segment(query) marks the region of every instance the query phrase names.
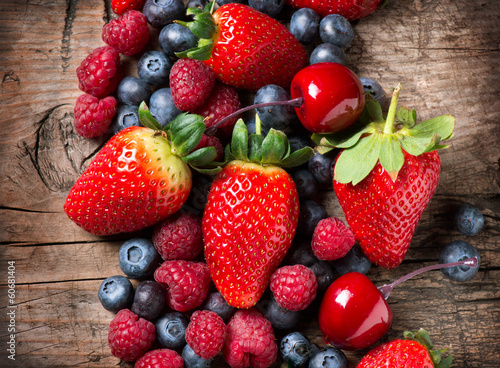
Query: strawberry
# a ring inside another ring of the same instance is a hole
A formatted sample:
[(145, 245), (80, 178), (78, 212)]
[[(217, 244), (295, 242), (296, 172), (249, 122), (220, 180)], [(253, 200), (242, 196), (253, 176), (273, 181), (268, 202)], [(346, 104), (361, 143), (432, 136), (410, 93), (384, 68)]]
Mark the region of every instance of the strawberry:
[(440, 159), (436, 149), (447, 148), (439, 142), (451, 138), (454, 126), (454, 116), (445, 115), (416, 124), (416, 111), (402, 107), (397, 109), (400, 85), (394, 91), (386, 120), (384, 120), (381, 107), (374, 99), (367, 98), (367, 102), (360, 122), (347, 130), (337, 134), (313, 135), (313, 140), (324, 147), (317, 147), (322, 153), (334, 147), (343, 148), (335, 163), (333, 185), (335, 193), (356, 239), (371, 262), (387, 269), (396, 267), (403, 261), (411, 242), (417, 225), (437, 186), (440, 172)]
[(190, 22), (176, 22), (187, 27), (200, 39), (198, 46), (178, 54), (178, 56), (203, 60), (212, 67), (218, 79), (223, 82), (234, 87), (254, 91), (267, 84), (275, 84), (287, 89), (295, 73), (307, 65), (308, 59), (306, 49), (285, 26), (269, 16), (245, 5), (234, 3), (223, 5), (212, 14), (215, 2), (211, 2), (203, 9), (193, 7), (188, 9), (187, 14), (194, 15), (194, 20)]
[[(152, 225), (166, 218), (180, 209), (187, 199), (192, 185), (192, 175), (189, 165), (195, 168), (209, 163), (216, 156), (215, 148), (209, 147), (190, 153), (198, 143), (205, 128), (202, 116), (182, 114), (169, 124), (165, 132), (152, 117), (143, 103), (139, 111), (142, 123), (148, 127), (130, 127), (116, 134), (99, 152), (72, 188), (64, 205), (64, 209), (69, 218), (88, 232), (98, 235), (107, 235), (138, 230)], [(217, 172), (217, 168), (209, 167), (207, 172)]]
[(428, 334), (423, 328), (418, 331), (408, 331), (404, 333), (405, 339), (396, 339), (382, 344), (374, 348), (368, 352), (357, 366), (357, 368), (396, 367), (405, 368), (447, 368), (451, 366), (452, 360), (452, 355), (442, 360), (442, 354), (447, 350), (434, 350)]
[(365, 17), (375, 11), (383, 1), (381, 0), (335, 0), (337, 1), (329, 0), (286, 0), (286, 4), (287, 4), (295, 8), (311, 8), (323, 17), (330, 14), (339, 14), (351, 21)]
[(257, 302), (268, 285), (271, 275), (281, 262), (290, 246), (296, 230), (299, 212), (299, 204), (297, 190), (291, 177), (282, 167), (296, 166), (308, 160), (314, 153), (309, 146), (291, 154), (287, 138), (282, 132), (271, 129), (265, 139), (260, 133), (260, 121), (257, 117), (258, 133), (249, 136), (243, 120), (238, 120), (234, 127), (232, 140), (225, 151), (229, 162), (216, 177), (211, 187), (202, 220), (203, 234), (205, 246), (205, 256), (211, 276), (217, 288), (231, 306), (242, 308), (249, 308)]

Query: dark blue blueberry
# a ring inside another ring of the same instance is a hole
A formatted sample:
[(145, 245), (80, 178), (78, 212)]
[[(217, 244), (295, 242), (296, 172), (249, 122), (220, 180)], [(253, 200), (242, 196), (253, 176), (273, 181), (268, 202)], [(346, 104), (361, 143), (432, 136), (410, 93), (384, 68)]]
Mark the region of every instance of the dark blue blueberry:
[(235, 313), (236, 309), (228, 304), (220, 292), (213, 292), (209, 294), (202, 307), (204, 309), (212, 311), (218, 314), (223, 320), (227, 321)]
[(113, 120), (112, 130), (113, 134), (115, 134), (122, 130), (131, 126), (140, 126), (142, 125), (139, 118), (138, 111), (138, 105), (128, 105), (120, 104), (117, 109), (117, 111)]
[(476, 207), (472, 205), (466, 203), (462, 203), (458, 208), (455, 214), (454, 219), (454, 226), (456, 230), (466, 235), (471, 236), (475, 235), (483, 228), (484, 224), (484, 217), (480, 210)]
[(297, 244), (297, 241), (294, 241), (287, 254), (287, 262), (290, 264), (301, 264), (307, 267), (310, 267), (317, 262), (318, 262), (318, 258), (314, 254), (311, 247), (309, 238), (307, 241), (302, 241)]
[(357, 272), (367, 274), (370, 269), (372, 264), (363, 252), (361, 247), (356, 243), (349, 251), (345, 256), (332, 262), (332, 264), (336, 271), (341, 275), (351, 272)]
[(313, 200), (308, 199), (300, 202), (299, 223), (302, 225), (297, 228), (297, 232), (311, 237), (319, 221), (328, 217), (328, 216), (324, 207)]
[(188, 318), (179, 312), (174, 311), (165, 314), (159, 318), (155, 323), (156, 332), (158, 341), (163, 348), (166, 348), (179, 351), (186, 345), (185, 332), (189, 322)]
[(192, 33), (190, 29), (177, 23), (172, 23), (163, 27), (159, 35), (159, 41), (160, 47), (164, 53), (171, 57), (176, 57), (176, 53), (180, 52), (196, 47), (198, 42), (198, 38)]
[(162, 51), (153, 50), (144, 53), (138, 61), (138, 77), (151, 85), (158, 86), (165, 84), (168, 84), (170, 72), (173, 63), (170, 58), (166, 56)]
[(305, 169), (298, 169), (292, 173), (292, 178), (296, 186), (299, 198), (304, 199), (309, 199), (315, 196), (318, 191), (318, 182), (309, 170)]
[(152, 276), (155, 270), (158, 266), (161, 259), (151, 240), (144, 238), (133, 238), (123, 243), (119, 251), (119, 265), (124, 274), (135, 279), (143, 279)]
[(311, 356), (312, 349), (312, 345), (309, 339), (300, 332), (292, 332), (283, 337), (280, 343), (279, 347), (281, 356), (284, 362), (287, 363), (287, 367), (292, 368), (300, 368), (306, 366)]
[(316, 278), (318, 285), (318, 294), (321, 294), (326, 291), (328, 287), (332, 284), (335, 279), (335, 275), (331, 266), (329, 262), (325, 261), (317, 261), (312, 265), (308, 267), (313, 271), (316, 276)]
[(291, 311), (278, 305), (275, 299), (271, 295), (270, 299), (266, 299), (259, 301), (258, 307), (264, 315), (271, 323), (274, 328), (280, 330), (288, 330), (294, 328), (299, 322), (302, 317), (302, 311)]
[(204, 359), (198, 356), (188, 344), (186, 344), (183, 349), (181, 355), (184, 361), (184, 364), (185, 368), (208, 368), (210, 367), (213, 360), (213, 358), (209, 359)]
[(257, 10), (274, 18), (283, 10), (285, 4), (285, 0), (248, 0), (248, 5), (253, 8)]
[(203, 9), (208, 3), (208, 1), (206, 0), (189, 0), (186, 5), (186, 8), (197, 7)]
[(118, 85), (116, 92), (118, 100), (125, 104), (132, 105), (140, 105), (143, 101), (148, 102), (152, 92), (151, 87), (148, 83), (142, 80), (137, 77), (131, 76), (127, 76), (122, 79)]
[(301, 8), (296, 11), (292, 16), (290, 22), (290, 30), (293, 35), (301, 42), (307, 44), (312, 43), (317, 41), (319, 37), (319, 27), (321, 16), (312, 9), (308, 8)]
[(186, 8), (182, 0), (147, 0), (144, 5), (142, 11), (151, 25), (156, 28), (161, 28), (171, 23), (175, 20), (183, 20), (185, 17)]
[(331, 346), (325, 348), (318, 351), (313, 355), (309, 361), (308, 368), (348, 368), (349, 364), (346, 356), (341, 350)]
[(350, 22), (344, 17), (338, 14), (329, 14), (321, 19), (319, 27), (319, 35), (323, 42), (335, 45), (341, 48), (345, 48), (349, 46), (352, 42), (354, 38), (354, 30)]
[(234, 3), (238, 3), (242, 4), (246, 1), (242, 0), (216, 0), (217, 5), (222, 6), (226, 4)]
[(130, 281), (126, 277), (119, 275), (106, 278), (101, 284), (98, 293), (98, 298), (105, 309), (113, 312), (117, 312), (122, 309), (129, 308), (132, 303), (134, 295), (133, 287)]
[(288, 141), (290, 145), (291, 152), (293, 152), (303, 148), (307, 146), (311, 146), (311, 141), (308, 135), (306, 134), (294, 133), (292, 133), (288, 135)]
[(177, 108), (174, 103), (171, 92), (171, 89), (167, 87), (156, 90), (151, 96), (149, 104), (149, 109), (151, 113), (163, 127), (171, 121), (178, 115), (183, 112)]
[(477, 249), (468, 242), (458, 240), (450, 243), (442, 250), (439, 260), (440, 264), (447, 263), (458, 262), (473, 257), (477, 257), (478, 261), (478, 268), (476, 268), (465, 266), (454, 266), (441, 269), (442, 273), (451, 280), (463, 282), (472, 279), (478, 271), (480, 261), (480, 257)]
[[(257, 112), (262, 122), (262, 126), (284, 131), (288, 127), (290, 123), (296, 116), (296, 115), (292, 106), (286, 106), (275, 105), (273, 106), (258, 108)], [(254, 104), (269, 103), (279, 101), (286, 101), (290, 100), (288, 93), (283, 87), (272, 84), (261, 87), (254, 96)]]
[(188, 199), (185, 205), (190, 211), (196, 214), (202, 215), (207, 202), (209, 192), (213, 181), (213, 177), (204, 174), (194, 173), (192, 188)]
[(313, 175), (318, 182), (318, 183), (331, 185), (333, 180), (333, 171), (335, 162), (334, 157), (328, 154), (321, 154), (316, 152), (314, 156), (309, 159), (308, 164), (308, 169)]
[(165, 307), (166, 301), (164, 289), (158, 282), (151, 280), (145, 280), (140, 282), (136, 288), (133, 302), (131, 307), (131, 311), (143, 318), (149, 321), (153, 321), (161, 315)]
[(361, 77), (360, 80), (362, 83), (365, 92), (370, 94), (374, 99), (378, 101), (381, 106), (384, 107), (386, 100), (386, 94), (382, 86), (376, 81), (372, 79), (364, 77)]
[(327, 43), (322, 43), (315, 47), (311, 53), (309, 61), (310, 65), (325, 62), (332, 62), (344, 65), (347, 65), (347, 59), (345, 54), (343, 50), (339, 47), (335, 45)]

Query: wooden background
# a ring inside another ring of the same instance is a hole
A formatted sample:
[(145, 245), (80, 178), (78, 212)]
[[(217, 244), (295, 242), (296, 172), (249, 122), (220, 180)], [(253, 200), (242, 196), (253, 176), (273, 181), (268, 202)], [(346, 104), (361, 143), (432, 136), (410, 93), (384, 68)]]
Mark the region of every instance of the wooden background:
[[(119, 365), (119, 361), (111, 356), (107, 344), (107, 327), (113, 315), (101, 307), (97, 298), (98, 287), (104, 278), (121, 273), (117, 259), (118, 248), (128, 236), (101, 238), (89, 235), (68, 220), (61, 209), (69, 189), (103, 143), (105, 138), (86, 140), (75, 134), (72, 124), (73, 103), (80, 94), (74, 70), (91, 50), (103, 44), (100, 38), (102, 26), (113, 16), (109, 4), (101, 0), (0, 0), (0, 297), (0, 367), (107, 367)], [(478, 248), (483, 260), (475, 279), (465, 283), (450, 282), (437, 272), (420, 275), (394, 290), (389, 300), (395, 319), (387, 338), (399, 337), (404, 329), (428, 328), (437, 346), (447, 348), (454, 356), (457, 367), (500, 367), (500, 361), (500, 144), (500, 6), (497, 0), (392, 0), (387, 7), (355, 24), (356, 38), (347, 52), (351, 68), (360, 76), (377, 79), (388, 92), (400, 81), (404, 87), (400, 102), (418, 110), (421, 120), (443, 114), (455, 114), (457, 124), (450, 148), (442, 153), (442, 171), (438, 188), (419, 225), (407, 258), (398, 269), (389, 271), (373, 267), (368, 274), (377, 285), (389, 282), (423, 265), (435, 263), (443, 246), (451, 240), (467, 240)], [(475, 237), (465, 237), (451, 227), (451, 213), (461, 200), (478, 206), (486, 217), (485, 229)], [(15, 317), (16, 361), (8, 360), (7, 261), (15, 261)], [(333, 193), (327, 187), (320, 195), (330, 215), (343, 216)], [(323, 344), (313, 315), (300, 326), (315, 343)], [(365, 351), (347, 353), (353, 368)], [(132, 75), (137, 58), (123, 58), (125, 66)]]

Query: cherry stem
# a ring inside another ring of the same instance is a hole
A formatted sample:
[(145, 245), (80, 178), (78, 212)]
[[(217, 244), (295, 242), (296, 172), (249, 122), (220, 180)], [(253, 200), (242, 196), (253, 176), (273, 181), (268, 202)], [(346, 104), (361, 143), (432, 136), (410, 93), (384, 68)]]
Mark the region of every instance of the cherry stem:
[(210, 135), (214, 135), (218, 127), (222, 125), (225, 122), (247, 111), (254, 109), (267, 107), (285, 105), (285, 106), (300, 107), (303, 103), (305, 98), (301, 97), (297, 97), (297, 98), (284, 101), (277, 101), (258, 104), (253, 105), (242, 108), (226, 116), (220, 120), (214, 125), (210, 127), (205, 130), (205, 134)]
[(450, 263), (441, 264), (437, 264), (421, 268), (414, 271), (398, 279), (390, 284), (377, 287), (386, 300), (388, 298), (391, 292), (394, 287), (411, 278), (419, 274), (427, 271), (440, 269), (449, 267), (460, 266), (466, 266), (476, 268), (478, 267), (478, 257), (472, 257), (461, 261)]

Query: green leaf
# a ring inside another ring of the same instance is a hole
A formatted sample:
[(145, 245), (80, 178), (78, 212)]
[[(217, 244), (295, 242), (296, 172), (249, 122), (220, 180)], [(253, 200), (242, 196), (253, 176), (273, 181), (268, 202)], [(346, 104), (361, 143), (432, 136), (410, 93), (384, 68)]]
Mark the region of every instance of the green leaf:
[(319, 145), (321, 146), (316, 146), (315, 149), (317, 152), (323, 155), (335, 149), (333, 147), (325, 146)]
[(436, 366), (436, 368), (447, 368), (451, 367), (453, 359), (453, 357), (451, 354), (444, 359), (439, 362)]
[(416, 124), (410, 131), (411, 136), (417, 136), (421, 137), (426, 136), (431, 136), (435, 134), (439, 136), (441, 140), (445, 140), (450, 139), (453, 134), (454, 127), (455, 123), (455, 119), (451, 114), (439, 116)]
[(250, 161), (253, 162), (261, 162), (262, 158), (261, 146), (264, 139), (264, 137), (260, 134), (251, 134), (249, 138), (249, 149), (248, 156)]
[(397, 109), (396, 116), (397, 120), (402, 123), (406, 126), (410, 128), (414, 126), (416, 123), (417, 115), (416, 110), (405, 107), (400, 107)]
[(187, 164), (194, 166), (204, 166), (212, 163), (215, 158), (216, 158), (217, 154), (215, 147), (209, 146), (211, 147), (204, 147), (196, 150), (187, 155), (182, 158)]
[(194, 166), (191, 166), (194, 170), (202, 174), (209, 175), (215, 175), (219, 173), (222, 169), (222, 167), (220, 166), (215, 167), (211, 168), (202, 168)]
[(355, 125), (343, 131), (337, 133), (325, 134), (313, 134), (311, 138), (317, 145), (327, 146), (335, 148), (348, 148), (354, 146), (359, 140), (363, 134), (367, 134), (371, 133), (375, 131), (374, 125), (370, 124), (366, 126), (358, 124)]
[(200, 39), (197, 46), (184, 51), (175, 53), (177, 57), (182, 58), (189, 58), (197, 60), (201, 60), (201, 61), (210, 59), (212, 53), (213, 45), (213, 40), (208, 40)]
[(286, 168), (296, 167), (301, 165), (307, 162), (314, 154), (314, 150), (310, 147), (307, 146), (293, 152), (288, 156), (281, 161), (280, 164), (281, 167)]
[(404, 163), (404, 156), (399, 142), (397, 138), (393, 135), (386, 135), (382, 137), (382, 141), (379, 156), (380, 163), (388, 173), (391, 178), (393, 182), (397, 179), (397, 176), (400, 170)]
[(248, 131), (246, 126), (242, 119), (238, 119), (233, 129), (232, 138), (230, 145), (231, 145), (231, 153), (236, 159), (248, 161)]
[(369, 94), (365, 100), (365, 105), (364, 109), (367, 111), (368, 115), (370, 118), (370, 122), (384, 122), (385, 120), (383, 114), (382, 108), (379, 102), (372, 97)]
[(142, 125), (151, 129), (156, 130), (162, 130), (163, 128), (159, 122), (153, 117), (146, 103), (143, 101), (140, 105), (139, 107), (138, 114)]
[(173, 135), (173, 139), (171, 141), (175, 151), (181, 157), (186, 155), (193, 151), (199, 143), (206, 127), (203, 122), (197, 122), (188, 126), (177, 132), (177, 134)]
[(375, 166), (379, 158), (380, 149), (382, 144), (379, 134), (376, 133), (360, 139), (356, 145), (342, 151), (337, 160), (334, 170), (334, 176), (335, 180), (341, 183), (352, 183), (354, 186), (364, 179), (371, 171)]
[(436, 143), (439, 142), (439, 138), (436, 134), (431, 136), (418, 137), (412, 136), (404, 136), (400, 138), (400, 143), (403, 149), (410, 154), (416, 156), (420, 155), (433, 149), (436, 147)]
[(282, 132), (271, 128), (267, 135), (262, 142), (261, 151), (262, 154), (261, 163), (266, 164), (264, 163), (273, 164), (278, 163), (285, 155), (288, 151), (289, 146), (287, 136)]

